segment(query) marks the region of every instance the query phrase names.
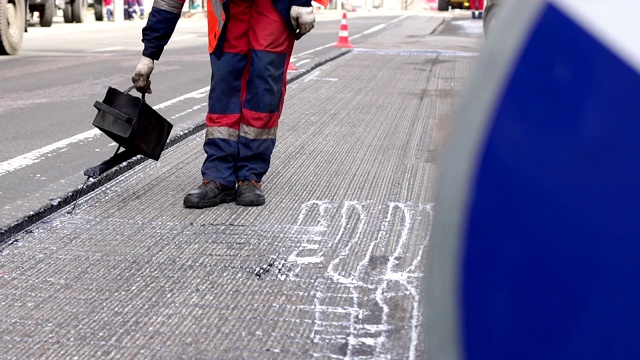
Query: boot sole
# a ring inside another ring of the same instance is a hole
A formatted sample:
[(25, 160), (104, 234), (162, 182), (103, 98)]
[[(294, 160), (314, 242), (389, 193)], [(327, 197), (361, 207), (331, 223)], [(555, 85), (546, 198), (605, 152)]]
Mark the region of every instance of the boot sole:
[(236, 199), (236, 204), (242, 206), (261, 206), (265, 204), (265, 199), (263, 198), (261, 199), (246, 199), (244, 200)]
[(204, 208), (213, 207), (225, 203), (233, 202), (235, 199), (235, 194), (222, 194), (215, 198), (208, 200), (203, 200), (187, 196), (184, 198), (183, 203), (184, 207), (189, 208), (195, 208), (200, 209)]

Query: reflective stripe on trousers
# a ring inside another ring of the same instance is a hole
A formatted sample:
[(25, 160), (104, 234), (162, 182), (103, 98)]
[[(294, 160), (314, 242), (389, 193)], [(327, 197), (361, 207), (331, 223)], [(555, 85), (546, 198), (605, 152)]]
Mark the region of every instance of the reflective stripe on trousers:
[(261, 181), (269, 167), (271, 155), (276, 141), (276, 134), (286, 89), (286, 73), (295, 40), (280, 15), (273, 6), (271, 0), (230, 0), (222, 55), (219, 59), (211, 54), (212, 80), (209, 98), (209, 106), (206, 122), (207, 128), (204, 149), (207, 156), (202, 167), (203, 178), (232, 186), (239, 180), (252, 180)]

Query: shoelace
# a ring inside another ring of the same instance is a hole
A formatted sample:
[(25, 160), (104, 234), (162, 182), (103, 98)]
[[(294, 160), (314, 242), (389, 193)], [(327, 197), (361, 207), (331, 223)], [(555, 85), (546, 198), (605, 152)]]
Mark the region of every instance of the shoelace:
[(202, 185), (206, 186), (212, 183), (218, 187), (218, 188), (222, 188), (220, 184), (220, 183), (209, 180), (203, 180), (202, 183)]
[(239, 181), (238, 183), (238, 187), (242, 187), (244, 183), (248, 183), (248, 184), (244, 186), (247, 186), (249, 183), (252, 184), (257, 188), (260, 189), (260, 185), (257, 181), (253, 180), (248, 180), (246, 181)]

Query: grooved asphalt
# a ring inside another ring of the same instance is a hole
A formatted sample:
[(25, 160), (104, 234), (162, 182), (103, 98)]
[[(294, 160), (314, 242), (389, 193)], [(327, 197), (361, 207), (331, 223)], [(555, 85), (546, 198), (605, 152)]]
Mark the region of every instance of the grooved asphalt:
[(230, 204), (200, 211), (182, 208), (182, 197), (199, 182), (203, 131), (167, 150), (159, 162), (147, 161), (81, 199), (72, 216), (66, 208), (16, 236), (3, 249), (0, 259), (0, 354), (5, 358), (214, 358), (227, 359), (380, 358), (397, 359), (423, 357), (427, 334), (421, 333), (422, 310), (419, 285), (423, 271), (422, 254), (427, 251), (433, 213), (436, 166), (445, 127), (480, 46), (480, 35), (454, 43), (430, 34), (444, 18), (413, 15), (370, 37), (362, 46), (300, 78), (289, 86), (272, 165), (263, 183), (268, 204), (250, 209)]

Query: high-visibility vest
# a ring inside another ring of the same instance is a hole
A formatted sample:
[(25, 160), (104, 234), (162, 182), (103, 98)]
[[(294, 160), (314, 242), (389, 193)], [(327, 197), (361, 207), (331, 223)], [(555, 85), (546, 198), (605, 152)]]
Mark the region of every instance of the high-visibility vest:
[(209, 54), (213, 52), (220, 36), (224, 24), (225, 18), (225, 14), (223, 9), (222, 0), (208, 0), (210, 6), (207, 6), (208, 32), (209, 48), (208, 46)]

